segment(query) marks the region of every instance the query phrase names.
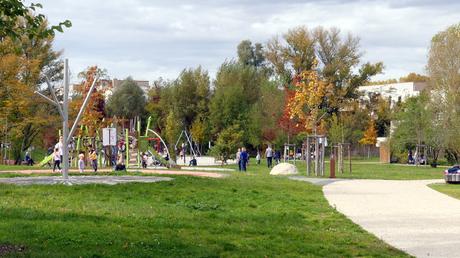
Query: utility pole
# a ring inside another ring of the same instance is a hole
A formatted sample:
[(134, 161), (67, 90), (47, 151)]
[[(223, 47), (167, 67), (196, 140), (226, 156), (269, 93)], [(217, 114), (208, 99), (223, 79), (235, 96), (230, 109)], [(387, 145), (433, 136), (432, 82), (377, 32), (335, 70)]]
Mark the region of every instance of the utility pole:
[(96, 75), (80, 109), (78, 114), (69, 133), (69, 129), (68, 122), (69, 92), (69, 88), (70, 80), (69, 76), (68, 59), (65, 59), (64, 64), (64, 76), (63, 95), (63, 99), (62, 104), (58, 100), (54, 88), (51, 84), (49, 78), (46, 78), (46, 82), (51, 93), (53, 100), (37, 91), (35, 93), (42, 97), (50, 103), (56, 106), (58, 110), (62, 120), (62, 149), (63, 153), (62, 158), (62, 162), (63, 166), (62, 175), (64, 179), (64, 184), (72, 184), (68, 181), (69, 161), (69, 151), (68, 146), (77, 127), (79, 123), (93, 91), (99, 76)]

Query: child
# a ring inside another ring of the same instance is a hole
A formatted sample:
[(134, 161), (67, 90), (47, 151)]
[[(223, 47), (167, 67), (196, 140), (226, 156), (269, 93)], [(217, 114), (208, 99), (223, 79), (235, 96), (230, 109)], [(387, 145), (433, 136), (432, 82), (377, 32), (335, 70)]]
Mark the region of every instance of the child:
[(59, 150), (59, 148), (55, 148), (53, 155), (54, 162), (53, 173), (55, 172), (56, 166), (59, 170), (59, 172), (61, 172), (61, 168), (60, 166), (61, 160), (61, 156)]
[(91, 164), (95, 173), (97, 172), (97, 154), (95, 150), (93, 149), (92, 148), (89, 155), (90, 161), (91, 159)]
[(85, 172), (84, 171), (85, 164), (84, 159), (85, 155), (82, 153), (81, 152), (78, 156), (79, 158), (78, 165), (80, 174), (81, 173)]
[(260, 153), (261, 152), (257, 151), (256, 159), (257, 163), (257, 165), (260, 165), (261, 159)]
[(147, 153), (143, 153), (142, 158), (142, 168), (145, 169), (147, 168), (147, 162), (148, 158)]

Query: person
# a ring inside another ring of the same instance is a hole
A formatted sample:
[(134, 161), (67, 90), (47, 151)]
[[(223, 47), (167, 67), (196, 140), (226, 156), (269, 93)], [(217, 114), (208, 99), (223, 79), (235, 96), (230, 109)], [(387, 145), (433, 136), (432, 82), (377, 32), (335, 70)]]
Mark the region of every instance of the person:
[(268, 168), (271, 168), (272, 167), (273, 151), (270, 145), (269, 144), (266, 150), (265, 155), (267, 160), (267, 164)]
[(126, 166), (124, 165), (124, 161), (123, 154), (119, 153), (118, 155), (117, 164), (115, 168), (115, 171), (124, 171), (126, 170)]
[(96, 149), (91, 149), (90, 153), (89, 154), (89, 158), (91, 161), (92, 169), (93, 167), (94, 172), (97, 172), (97, 154), (95, 150)]
[(260, 153), (261, 152), (257, 151), (256, 159), (257, 163), (257, 165), (260, 165), (261, 159)]
[(55, 148), (53, 155), (54, 164), (53, 169), (53, 173), (54, 171), (55, 173), (56, 167), (60, 170), (58, 171), (61, 172), (61, 168), (60, 166), (61, 160), (61, 156), (58, 148)]
[(242, 168), (241, 165), (241, 158), (240, 160), (241, 152), (241, 148), (238, 148), (238, 150), (236, 154), (236, 162), (238, 165), (238, 169), (240, 172)]
[(246, 153), (246, 148), (243, 147), (241, 150), (240, 157), (240, 162), (241, 166), (240, 164), (241, 169), (240, 171), (246, 172), (246, 169), (248, 161), (249, 156), (247, 152)]
[(79, 171), (80, 173), (84, 173), (85, 164), (84, 160), (85, 156), (83, 152), (80, 152), (80, 154), (78, 156), (79, 159), (78, 164)]
[(408, 159), (408, 164), (414, 164), (415, 162), (412, 152), (412, 150), (409, 150)]
[(58, 150), (60, 157), (60, 161), (64, 160), (63, 159), (63, 138), (64, 137), (60, 136), (59, 141), (55, 146), (55, 149), (59, 149)]
[(142, 168), (145, 169), (147, 168), (147, 162), (148, 158), (147, 153), (144, 152), (142, 155)]
[(274, 155), (275, 163), (278, 164), (280, 163), (281, 158), (281, 154), (280, 150), (276, 150), (275, 152), (274, 150)]
[(35, 165), (34, 164), (34, 162), (30, 155), (30, 152), (28, 151), (26, 151), (25, 157), (26, 165), (31, 166)]

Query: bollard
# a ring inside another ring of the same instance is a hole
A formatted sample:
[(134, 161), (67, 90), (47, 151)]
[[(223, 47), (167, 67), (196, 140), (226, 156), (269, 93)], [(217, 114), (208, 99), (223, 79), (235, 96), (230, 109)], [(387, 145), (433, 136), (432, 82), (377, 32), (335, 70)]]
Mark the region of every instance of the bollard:
[(330, 178), (335, 178), (335, 150), (333, 147), (330, 160)]

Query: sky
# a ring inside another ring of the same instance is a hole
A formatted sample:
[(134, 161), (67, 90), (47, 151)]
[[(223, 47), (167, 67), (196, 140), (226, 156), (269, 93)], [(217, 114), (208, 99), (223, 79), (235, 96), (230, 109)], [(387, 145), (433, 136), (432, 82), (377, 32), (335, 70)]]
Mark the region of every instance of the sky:
[(73, 23), (72, 27), (55, 36), (55, 49), (64, 51), (62, 56), (69, 59), (70, 69), (73, 75), (92, 65), (107, 69), (109, 77), (121, 79), (131, 76), (135, 79), (152, 81), (160, 77), (167, 79), (175, 79), (184, 68), (193, 68), (200, 65), (209, 71), (210, 76), (214, 78), (219, 66), (225, 61), (236, 59), (236, 47), (240, 41), (248, 39), (254, 42), (265, 43), (275, 36), (281, 36), (290, 29), (300, 25), (312, 28), (318, 26), (339, 28), (345, 36), (348, 32), (359, 37), (361, 49), (363, 53), (362, 62), (383, 62), (385, 66), (384, 74), (377, 76), (375, 80), (398, 78), (411, 72), (424, 73), (429, 45), (433, 35), (453, 24), (460, 22), (460, 1), (454, 0), (411, 0), (383, 1), (293, 0), (277, 1), (273, 0), (255, 1), (236, 0), (192, 1), (170, 0), (166, 1), (145, 0), (37, 0), (44, 6), (40, 12), (46, 15), (52, 25), (68, 19)]

